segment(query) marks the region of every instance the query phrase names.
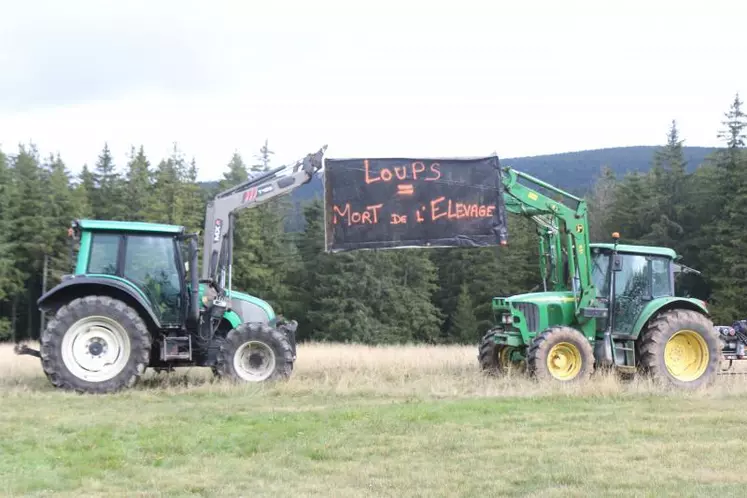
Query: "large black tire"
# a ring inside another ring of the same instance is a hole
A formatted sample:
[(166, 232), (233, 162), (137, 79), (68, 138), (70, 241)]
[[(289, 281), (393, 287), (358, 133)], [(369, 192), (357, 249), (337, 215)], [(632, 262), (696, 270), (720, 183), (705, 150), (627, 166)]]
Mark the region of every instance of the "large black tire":
[[(288, 379), (292, 373), (294, 357), (291, 343), (282, 329), (272, 327), (263, 323), (244, 323), (233, 329), (227, 335), (225, 341), (220, 344), (215, 370), (220, 377), (228, 379), (234, 382), (262, 382)], [(247, 359), (248, 365), (241, 361), (241, 357), (250, 343), (258, 347), (258, 351), (250, 354)], [(259, 366), (254, 366), (256, 361), (262, 362)], [(251, 368), (256, 368), (257, 372), (251, 373)]]
[[(639, 348), (640, 353), (639, 360), (642, 373), (648, 375), (658, 383), (680, 388), (693, 389), (708, 385), (717, 378), (722, 352), (722, 346), (717, 333), (711, 320), (702, 314), (691, 310), (676, 309), (666, 311), (656, 316), (641, 334)], [(692, 361), (689, 371), (672, 372), (668, 365), (673, 368), (677, 365), (670, 361), (689, 354)]]
[(490, 329), (482, 338), (478, 350), (478, 361), (483, 372), (490, 375), (498, 375), (502, 373), (502, 369), (500, 365), (499, 352), (499, 346), (495, 343), (493, 339), (495, 332)]
[[(151, 337), (146, 325), (137, 312), (123, 302), (107, 296), (88, 296), (76, 299), (60, 308), (42, 333), (40, 350), (42, 367), (47, 377), (54, 386), (61, 389), (94, 394), (110, 393), (134, 386), (142, 375), (149, 364), (151, 349)], [(107, 374), (95, 371), (95, 361), (100, 361), (110, 354), (115, 354), (110, 358), (115, 364)]]
[[(528, 350), (527, 361), (530, 375), (542, 381), (552, 380), (567, 383), (580, 383), (589, 379), (593, 373), (595, 360), (592, 347), (587, 339), (578, 330), (565, 326), (553, 326), (537, 335)], [(547, 364), (553, 363), (552, 368)]]
[(496, 332), (490, 329), (482, 338), (479, 346), (478, 355), (478, 359), (481, 369), (485, 374), (493, 376), (501, 376), (514, 369), (518, 371), (523, 371), (524, 362), (512, 362), (509, 360), (511, 351), (515, 348), (509, 346), (496, 344), (493, 339)]

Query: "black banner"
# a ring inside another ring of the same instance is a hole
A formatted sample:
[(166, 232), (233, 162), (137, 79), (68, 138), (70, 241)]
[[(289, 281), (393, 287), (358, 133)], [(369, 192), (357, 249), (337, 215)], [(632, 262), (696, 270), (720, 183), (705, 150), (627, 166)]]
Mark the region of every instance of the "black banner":
[(345, 250), (408, 247), (488, 246), (507, 243), (507, 224), (498, 156), (481, 158), (427, 159), (383, 158), (359, 159), (325, 159), (324, 167), (326, 234), (326, 251), (333, 252)]

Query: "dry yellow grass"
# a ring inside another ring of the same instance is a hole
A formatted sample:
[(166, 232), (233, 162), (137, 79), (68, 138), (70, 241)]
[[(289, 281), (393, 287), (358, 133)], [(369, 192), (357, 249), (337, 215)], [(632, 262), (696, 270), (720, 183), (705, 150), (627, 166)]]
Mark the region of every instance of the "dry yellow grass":
[[(537, 396), (562, 394), (579, 396), (672, 393), (643, 379), (623, 381), (613, 375), (596, 374), (590, 383), (580, 386), (562, 386), (537, 383), (519, 374), (497, 379), (483, 375), (478, 368), (475, 346), (444, 346), (410, 345), (372, 346), (348, 344), (307, 343), (299, 345), (297, 361), (290, 381), (273, 385), (242, 387), (219, 382), (214, 379), (210, 370), (205, 368), (181, 368), (170, 374), (157, 374), (148, 369), (136, 391), (167, 390), (172, 393), (195, 390), (203, 392), (248, 389), (270, 390), (279, 394), (357, 395), (387, 397), (450, 398), (508, 396)], [(4, 344), (0, 346), (0, 391), (45, 391), (49, 389), (38, 359), (30, 356), (17, 356), (10, 345)], [(720, 376), (716, 385), (695, 393), (679, 393), (686, 396), (721, 396), (747, 393), (747, 375)], [(747, 372), (747, 365), (736, 364), (732, 371)], [(28, 344), (37, 349), (37, 344)]]

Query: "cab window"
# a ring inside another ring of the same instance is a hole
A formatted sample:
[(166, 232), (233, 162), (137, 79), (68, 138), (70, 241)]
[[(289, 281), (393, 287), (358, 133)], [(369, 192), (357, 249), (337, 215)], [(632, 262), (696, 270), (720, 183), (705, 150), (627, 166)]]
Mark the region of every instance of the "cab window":
[(100, 274), (115, 275), (117, 272), (119, 248), (121, 239), (121, 235), (95, 233), (92, 238), (88, 264), (87, 273)]
[(164, 236), (139, 236), (128, 236), (124, 266), (124, 277), (137, 285), (143, 290), (160, 313), (160, 317), (163, 322), (178, 322), (180, 317), (181, 293), (181, 282), (179, 269), (177, 265), (175, 242), (172, 237)]
[(673, 295), (672, 282), (672, 278), (670, 272), (670, 261), (668, 258), (660, 257), (655, 257), (651, 259), (652, 275), (652, 297), (669, 296)]

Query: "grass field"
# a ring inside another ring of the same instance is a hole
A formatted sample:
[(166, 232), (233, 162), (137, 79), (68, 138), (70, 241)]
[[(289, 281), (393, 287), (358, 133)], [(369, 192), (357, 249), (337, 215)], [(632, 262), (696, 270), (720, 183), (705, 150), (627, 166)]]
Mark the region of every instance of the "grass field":
[(549, 388), (524, 379), (488, 379), (477, 373), (474, 347), (369, 347), (337, 345), (301, 345), (296, 369), (290, 382), (268, 386), (230, 386), (213, 381), (205, 368), (159, 376), (151, 373), (135, 390), (108, 396), (85, 396), (55, 391), (48, 384), (35, 357), (16, 357), (9, 346), (0, 346), (0, 493), (4, 496), (424, 496), (744, 496), (747, 476), (741, 469), (747, 462), (747, 376), (723, 377), (708, 391), (688, 393), (666, 392), (639, 380), (623, 384), (613, 377), (599, 377), (583, 388)]

